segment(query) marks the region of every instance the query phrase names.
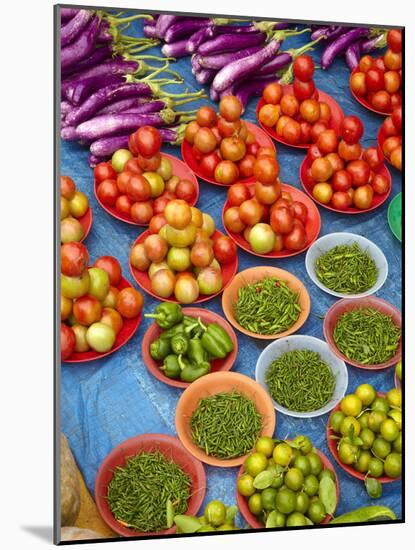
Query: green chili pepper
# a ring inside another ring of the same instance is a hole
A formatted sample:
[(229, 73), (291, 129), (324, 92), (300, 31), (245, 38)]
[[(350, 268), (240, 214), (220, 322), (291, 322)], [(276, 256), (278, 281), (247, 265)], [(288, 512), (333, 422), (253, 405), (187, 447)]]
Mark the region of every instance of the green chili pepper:
[(211, 364), (207, 361), (197, 364), (193, 363), (187, 365), (181, 370), (180, 375), (180, 379), (185, 382), (192, 382), (197, 379), (207, 374), (211, 371)]
[(343, 514), (331, 520), (329, 524), (355, 523), (385, 520), (396, 520), (397, 518), (393, 510), (385, 506), (379, 506), (375, 505), (360, 508)]
[(166, 376), (173, 379), (178, 378), (180, 375), (181, 369), (181, 365), (180, 365), (178, 356), (174, 355), (175, 354), (170, 354), (164, 358), (163, 365), (161, 368)]
[(164, 329), (169, 329), (178, 323), (183, 320), (183, 314), (182, 309), (180, 305), (175, 303), (163, 303), (156, 307), (155, 312), (151, 314), (145, 314), (144, 316), (147, 318), (154, 318), (158, 326)]
[(170, 342), (173, 353), (178, 354), (176, 355), (184, 354), (187, 352), (189, 345), (189, 339), (186, 333), (181, 333), (173, 336)]
[(207, 358), (207, 355), (205, 350), (200, 339), (198, 338), (193, 338), (189, 341), (189, 345), (187, 353), (188, 358), (194, 363), (199, 364), (205, 362)]
[(165, 339), (158, 338), (151, 343), (150, 348), (150, 353), (151, 357), (155, 360), (162, 360), (171, 353), (171, 348), (170, 341)]
[(185, 331), (185, 326), (183, 323), (179, 323), (168, 330), (164, 331), (160, 336), (161, 339), (165, 339), (170, 340), (176, 335), (179, 334), (183, 334)]
[(206, 330), (201, 338), (201, 342), (204, 349), (209, 353), (212, 358), (225, 358), (234, 348), (233, 343), (228, 333), (220, 325), (213, 323), (208, 325)]

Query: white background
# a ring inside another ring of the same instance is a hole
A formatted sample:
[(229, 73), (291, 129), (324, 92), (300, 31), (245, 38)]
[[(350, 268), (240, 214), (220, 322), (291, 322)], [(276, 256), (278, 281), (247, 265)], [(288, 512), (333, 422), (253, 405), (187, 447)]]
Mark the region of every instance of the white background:
[[(0, 19), (1, 71), (0, 134), (1, 138), (0, 167), (0, 371), (1, 375), (0, 490), (1, 545), (8, 550), (51, 546), (53, 478), (52, 474), (53, 364), (53, 298), (53, 213), (53, 35), (52, 0), (2, 2)], [(414, 285), (415, 186), (414, 169), (414, 83), (415, 19), (411, 3), (398, 0), (367, 2), (360, 0), (342, 0), (335, 2), (307, 0), (244, 3), (240, 0), (197, 2), (192, 0), (110, 1), (95, 2), (91, 0), (89, 4), (123, 7), (191, 11), (285, 18), (395, 25), (406, 25), (406, 121), (407, 125), (406, 206), (407, 221), (406, 270), (406, 302), (407, 344), (406, 355), (407, 417), (406, 525), (382, 526), (226, 536), (170, 540), (86, 545), (82, 548), (142, 548), (171, 550), (197, 548), (245, 548), (262, 545), (313, 549), (377, 547), (391, 548), (398, 543), (404, 549), (415, 536), (415, 498), (414, 424), (415, 412), (414, 342), (415, 312)]]

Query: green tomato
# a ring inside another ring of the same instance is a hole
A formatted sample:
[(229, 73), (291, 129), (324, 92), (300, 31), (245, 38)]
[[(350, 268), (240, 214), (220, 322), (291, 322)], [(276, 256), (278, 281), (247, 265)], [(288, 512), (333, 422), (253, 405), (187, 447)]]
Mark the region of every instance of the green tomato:
[(105, 353), (109, 351), (113, 346), (116, 337), (114, 329), (108, 325), (100, 322), (97, 322), (90, 325), (86, 333), (86, 339), (89, 346), (95, 351), (101, 353)]
[(353, 464), (357, 458), (358, 454), (358, 448), (345, 441), (341, 441), (338, 451), (339, 457), (342, 463), (349, 465)]
[(261, 492), (261, 498), (262, 508), (267, 511), (271, 511), (275, 508), (275, 504), (277, 492), (277, 489), (272, 487), (268, 487)]
[(370, 412), (368, 419), (368, 426), (372, 431), (376, 433), (379, 432), (382, 423), (387, 417), (385, 412), (377, 410)]
[(356, 395), (361, 401), (364, 406), (368, 406), (375, 400), (377, 393), (376, 395), (376, 390), (374, 389), (372, 385), (365, 383), (366, 384), (362, 384), (356, 389), (355, 393)]
[(298, 447), (301, 452), (301, 453), (306, 454), (310, 453), (313, 449), (313, 446), (310, 439), (306, 436), (304, 435), (300, 435), (295, 437), (292, 441), (293, 444), (297, 447)]
[(293, 452), (292, 448), (287, 444), (287, 443), (283, 442), (276, 445), (273, 452), (273, 458), (276, 464), (283, 466), (288, 466), (291, 460)]
[(402, 451), (402, 432), (400, 432), (396, 440), (394, 441), (392, 446), (393, 446), (394, 451), (401, 453)]
[(238, 479), (237, 484), (237, 489), (239, 493), (243, 496), (248, 497), (254, 494), (255, 492), (255, 488), (253, 484), (254, 480), (254, 478), (249, 474), (244, 474)]
[(319, 481), (318, 479), (315, 475), (311, 474), (307, 476), (306, 476), (304, 480), (304, 490), (309, 497), (311, 497), (317, 494), (319, 490)]
[(377, 411), (382, 412), (386, 414), (389, 412), (390, 406), (386, 397), (382, 397), (378, 396), (373, 402), (371, 406), (372, 411)]
[(386, 396), (387, 399), (390, 406), (395, 407), (399, 407), (399, 409), (402, 405), (402, 392), (400, 388), (394, 388), (390, 390), (389, 390)]
[(391, 443), (381, 437), (377, 437), (374, 442), (371, 448), (373, 454), (377, 457), (381, 459), (384, 459), (391, 451)]
[(226, 516), (226, 508), (223, 502), (218, 500), (214, 500), (209, 502), (205, 509), (204, 515), (207, 522), (212, 526), (217, 527), (223, 524), (225, 520)]
[(286, 525), (287, 527), (296, 526), (303, 526), (307, 524), (307, 521), (303, 513), (302, 513), (295, 511), (288, 516), (286, 521)]
[(368, 474), (373, 477), (377, 478), (382, 476), (384, 467), (383, 464), (382, 460), (376, 457), (372, 457), (369, 462), (368, 470)]
[(307, 511), (310, 503), (310, 499), (306, 492), (302, 491), (297, 493), (296, 498), (296, 506), (295, 510), (300, 513), (305, 514)]
[(319, 456), (319, 455), (314, 452), (310, 452), (307, 456), (309, 460), (310, 464), (311, 475), (312, 474), (318, 476), (322, 470), (323, 468), (322, 462), (320, 457)]
[(386, 441), (392, 442), (397, 438), (399, 434), (399, 430), (398, 426), (395, 421), (391, 418), (386, 418), (382, 423), (380, 427), (380, 432), (383, 437)]
[(370, 451), (366, 450), (362, 450), (360, 453), (358, 458), (355, 464), (355, 468), (358, 472), (362, 473), (366, 473), (368, 470), (370, 462), (372, 455)]
[(286, 487), (278, 490), (275, 501), (276, 509), (284, 514), (290, 514), (295, 511), (296, 503), (296, 496), (295, 492)]
[(359, 436), (362, 440), (363, 444), (361, 449), (370, 449), (372, 446), (376, 436), (374, 432), (368, 428), (363, 428)]
[(157, 170), (157, 173), (162, 177), (164, 181), (167, 181), (172, 177), (173, 173), (173, 169), (171, 161), (166, 157), (162, 156), (161, 155), (161, 160), (160, 165)]
[(259, 515), (261, 514), (263, 510), (262, 505), (261, 494), (260, 493), (256, 493), (249, 497), (248, 502), (248, 507), (251, 512), (255, 515)]
[(118, 173), (122, 172), (127, 161), (133, 157), (132, 153), (127, 149), (120, 149), (116, 151), (113, 154), (111, 161), (112, 166), (114, 170)]
[(304, 480), (304, 476), (302, 472), (299, 468), (293, 468), (289, 469), (284, 478), (284, 482), (286, 486), (290, 489), (294, 491), (298, 491), (303, 486)]
[(384, 470), (386, 475), (393, 478), (397, 478), (401, 476), (402, 468), (402, 457), (401, 453), (391, 452), (386, 458), (384, 464)]
[(297, 457), (296, 458), (294, 462), (294, 467), (300, 470), (305, 477), (311, 473), (311, 468), (310, 461), (308, 457), (308, 456), (301, 455)]
[(316, 499), (309, 503), (310, 504), (309, 508), (307, 512), (307, 515), (311, 521), (315, 524), (319, 524), (324, 519), (327, 514), (324, 506), (320, 499)]
[(353, 427), (353, 434), (357, 436), (360, 432), (361, 428), (361, 426), (359, 422), (355, 417), (351, 416), (347, 416), (343, 421), (341, 426), (340, 431), (343, 436), (347, 436), (349, 435), (349, 431), (351, 426)]
[(395, 372), (397, 377), (401, 382), (402, 378), (402, 361), (399, 361), (396, 365)]
[(368, 420), (370, 413), (371, 412), (367, 411), (360, 416), (358, 420), (360, 424), (361, 429), (368, 428)]
[(268, 458), (271, 457), (275, 446), (274, 440), (270, 437), (266, 436), (261, 436), (257, 441), (255, 448), (256, 451), (263, 454), (264, 455)]
[(330, 426), (335, 432), (340, 433), (341, 426), (343, 421), (345, 418), (345, 416), (343, 412), (339, 410), (333, 413), (330, 418)]
[(268, 464), (267, 457), (261, 453), (256, 452), (252, 454), (245, 460), (244, 467), (245, 472), (249, 474), (254, 478), (260, 473), (267, 468)]

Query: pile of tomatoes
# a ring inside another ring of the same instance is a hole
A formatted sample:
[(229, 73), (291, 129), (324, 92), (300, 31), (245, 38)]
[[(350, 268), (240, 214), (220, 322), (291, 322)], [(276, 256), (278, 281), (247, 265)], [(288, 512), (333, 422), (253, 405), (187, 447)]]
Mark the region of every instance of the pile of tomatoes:
[(258, 254), (266, 254), (272, 252), (279, 252), (283, 250), (300, 251), (306, 246), (307, 238), (305, 227), (308, 216), (308, 210), (304, 203), (294, 200), (289, 192), (281, 190), (281, 185), (278, 181), (266, 186), (258, 181), (254, 184), (247, 185), (239, 183), (233, 185), (229, 188), (227, 196), (230, 207), (224, 213), (224, 224), (227, 230), (233, 233), (243, 233), (243, 237), (247, 241), (254, 252)]
[(83, 217), (87, 212), (89, 208), (89, 201), (85, 194), (77, 190), (73, 179), (68, 176), (61, 176), (60, 183), (60, 214), (61, 226), (60, 231), (61, 239), (61, 243), (66, 243), (74, 241), (79, 242), (85, 237), (85, 230), (79, 219)]
[(231, 185), (239, 179), (251, 178), (254, 174), (254, 163), (260, 157), (263, 150), (270, 151), (275, 155), (275, 150), (264, 147), (260, 147), (254, 134), (248, 130), (246, 123), (241, 118), (243, 107), (240, 101), (237, 97), (230, 95), (222, 98), (219, 104), (219, 116), (211, 106), (204, 106), (198, 109), (196, 116), (196, 120), (189, 123), (186, 128), (185, 135), (185, 141), (192, 146), (192, 151), (201, 173), (223, 185)]
[(153, 216), (162, 212), (168, 201), (176, 197), (193, 204), (196, 199), (197, 190), (194, 182), (174, 176), (172, 165), (169, 159), (160, 153), (162, 139), (158, 130), (150, 126), (143, 126), (131, 135), (129, 141), (129, 149), (120, 149), (114, 153), (111, 162), (101, 163), (94, 168), (94, 177), (97, 184), (96, 193), (99, 200), (106, 206), (114, 207), (116, 211), (138, 224), (148, 224)]
[(264, 126), (275, 129), (276, 133), (282, 140), (291, 145), (308, 144), (315, 142), (320, 132), (328, 128), (332, 117), (331, 108), (327, 103), (319, 100), (319, 94), (313, 81), (314, 63), (310, 56), (302, 55), (293, 62), (294, 79), (291, 93), (289, 87), (285, 88), (277, 82), (269, 83), (264, 90), (262, 96), (263, 103), (258, 112), (258, 119)]
[(312, 195), (320, 203), (329, 205), (338, 210), (346, 210), (352, 206), (362, 211), (372, 207), (374, 194), (386, 194), (390, 188), (390, 181), (383, 173), (378, 173), (384, 162), (384, 157), (379, 147), (370, 147), (364, 151), (360, 143), (364, 128), (359, 118), (355, 116), (346, 116), (342, 122), (340, 130), (340, 140), (333, 130), (326, 130), (320, 134), (316, 143), (308, 150), (307, 159), (307, 179), (312, 188)]
[(221, 264), (236, 262), (237, 252), (235, 243), (229, 238), (217, 232), (213, 218), (195, 207), (191, 207), (183, 200), (176, 199), (168, 202), (164, 211), (164, 222), (157, 232), (153, 232), (147, 236), (143, 242), (136, 242), (130, 252), (130, 262), (131, 266), (141, 272), (147, 272), (150, 282), (152, 292), (159, 297), (167, 299), (173, 296), (181, 303), (187, 304), (195, 302), (200, 295), (212, 295), (218, 293), (223, 287)]
[(117, 259), (111, 256), (103, 256), (97, 259), (91, 268), (89, 266), (89, 252), (83, 243), (71, 242), (61, 245), (61, 360), (67, 360), (75, 352), (81, 353), (92, 350), (99, 353), (107, 353), (114, 345), (117, 335), (123, 327), (124, 319), (133, 319), (139, 315), (143, 306), (143, 297), (134, 287), (119, 288), (122, 278), (121, 267)]
[(385, 140), (381, 144), (382, 150), (385, 156), (395, 168), (401, 171), (402, 169), (402, 107), (398, 106), (393, 110), (392, 115), (386, 118), (382, 125), (381, 130), (382, 138)]
[(375, 59), (369, 55), (363, 56), (360, 60), (359, 65), (352, 74), (350, 80), (350, 85), (351, 89), (359, 98), (363, 98), (377, 111), (384, 113), (389, 113), (396, 107), (401, 105), (402, 101), (401, 92), (402, 70), (402, 35), (400, 30), (393, 29), (387, 33), (387, 42), (388, 48), (383, 56)]

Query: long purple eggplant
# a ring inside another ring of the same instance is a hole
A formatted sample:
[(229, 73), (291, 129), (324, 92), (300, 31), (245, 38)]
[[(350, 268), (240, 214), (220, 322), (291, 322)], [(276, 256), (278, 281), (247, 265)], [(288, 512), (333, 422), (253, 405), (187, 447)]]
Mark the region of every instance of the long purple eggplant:
[(281, 52), (257, 70), (254, 77), (267, 76), (265, 75), (275, 74), (297, 58), (302, 55), (306, 52), (313, 49), (313, 46), (318, 43), (322, 39), (320, 37), (307, 44), (304, 45), (299, 48), (286, 50), (288, 51)]
[(176, 113), (170, 109), (165, 109), (157, 113), (137, 114), (134, 113), (130, 114), (123, 113), (104, 115), (98, 116), (84, 122), (77, 126), (77, 130), (78, 138), (87, 141), (94, 141), (100, 138), (134, 131), (141, 126), (148, 125), (158, 127), (170, 124), (174, 122), (176, 117)]
[(79, 11), (79, 9), (71, 8), (61, 8), (60, 10), (60, 14), (61, 22), (66, 22), (73, 18)]
[(360, 58), (360, 46), (359, 41), (356, 41), (348, 46), (345, 52), (345, 59), (348, 66), (351, 71), (352, 71), (358, 66)]
[(61, 47), (64, 47), (73, 42), (76, 37), (82, 32), (88, 23), (92, 18), (94, 16), (94, 12), (90, 10), (79, 10), (77, 14), (65, 25), (60, 29), (60, 33)]
[(150, 101), (142, 104), (135, 107), (132, 107), (122, 112), (126, 113), (130, 113), (129, 114), (133, 113), (137, 114), (140, 113), (144, 114), (145, 113), (152, 113), (159, 112), (168, 106), (164, 100), (153, 100), (155, 101)]
[(186, 48), (188, 53), (192, 54), (197, 51), (198, 47), (204, 42), (209, 39), (213, 37), (215, 32), (215, 27), (211, 25), (206, 25), (191, 35), (187, 42)]
[(66, 98), (74, 105), (78, 105), (84, 101), (95, 92), (103, 87), (111, 85), (125, 83), (125, 79), (123, 75), (116, 75), (110, 74), (106, 76), (91, 77), (73, 82), (65, 86), (66, 83), (62, 83), (62, 90)]
[(156, 26), (157, 36), (160, 38), (164, 38), (165, 34), (169, 28), (171, 26), (175, 23), (183, 19), (184, 18), (180, 16), (166, 15), (160, 15), (158, 19), (157, 20)]
[(333, 62), (336, 57), (341, 54), (347, 49), (349, 45), (355, 42), (359, 39), (367, 36), (369, 32), (369, 29), (359, 27), (361, 28), (355, 28), (343, 34), (338, 38), (329, 44), (325, 49), (322, 54), (320, 62), (322, 69), (326, 70)]
[(78, 135), (76, 127), (72, 126), (66, 126), (61, 128), (61, 138), (66, 141), (74, 141), (78, 140)]
[(94, 17), (89, 23), (82, 33), (78, 37), (76, 41), (61, 49), (61, 68), (65, 69), (68, 67), (76, 65), (77, 63), (91, 54), (95, 46), (95, 40), (98, 33), (100, 21), (98, 17)]
[(62, 70), (61, 73), (64, 78), (71, 77), (72, 79), (72, 75), (82, 75), (82, 72), (86, 70), (101, 64), (103, 62), (109, 60), (112, 56), (112, 48), (109, 46), (104, 46), (95, 49), (90, 56), (80, 62), (76, 65), (71, 67), (66, 70)]
[(247, 34), (221, 34), (208, 41), (201, 44), (198, 49), (198, 53), (201, 55), (210, 55), (214, 53), (233, 51), (237, 51), (243, 48), (245, 48), (259, 45), (264, 43), (266, 39), (266, 34), (261, 32), (255, 32)]
[(191, 36), (194, 33), (204, 27), (211, 25), (210, 19), (206, 18), (189, 18), (186, 20), (180, 21), (170, 26), (166, 32), (164, 36), (164, 41), (168, 43), (176, 42), (182, 38)]
[(216, 70), (207, 69), (203, 69), (197, 72), (196, 72), (195, 76), (196, 80), (199, 84), (204, 85), (208, 84), (212, 82), (216, 74)]
[(321, 37), (325, 38), (327, 35), (330, 29), (330, 27), (328, 26), (320, 26), (313, 30), (313, 31), (310, 36), (311, 39), (314, 40), (320, 37)]
[(166, 57), (170, 57), (179, 58), (189, 55), (187, 48), (187, 39), (183, 39), (173, 43), (168, 44), (164, 44), (161, 49), (162, 54)]
[(263, 46), (252, 46), (254, 47), (242, 49), (236, 52), (230, 52), (220, 53), (208, 56), (202, 56), (199, 54), (194, 55), (200, 66), (206, 69), (220, 70), (226, 65), (232, 62), (249, 56), (261, 50)]
[(118, 113), (126, 111), (129, 109), (132, 109), (146, 103), (150, 102), (152, 100), (148, 97), (133, 97), (113, 102), (107, 105), (102, 109), (95, 114), (97, 115), (101, 115), (113, 113)]
[(157, 31), (155, 25), (151, 25), (145, 24), (143, 28), (143, 32), (145, 37), (150, 38), (157, 38)]
[(366, 40), (362, 40), (361, 45), (361, 54), (365, 55), (372, 52), (376, 49), (386, 47), (387, 43), (386, 41), (387, 37), (387, 33), (385, 32), (381, 34), (373, 37)]

